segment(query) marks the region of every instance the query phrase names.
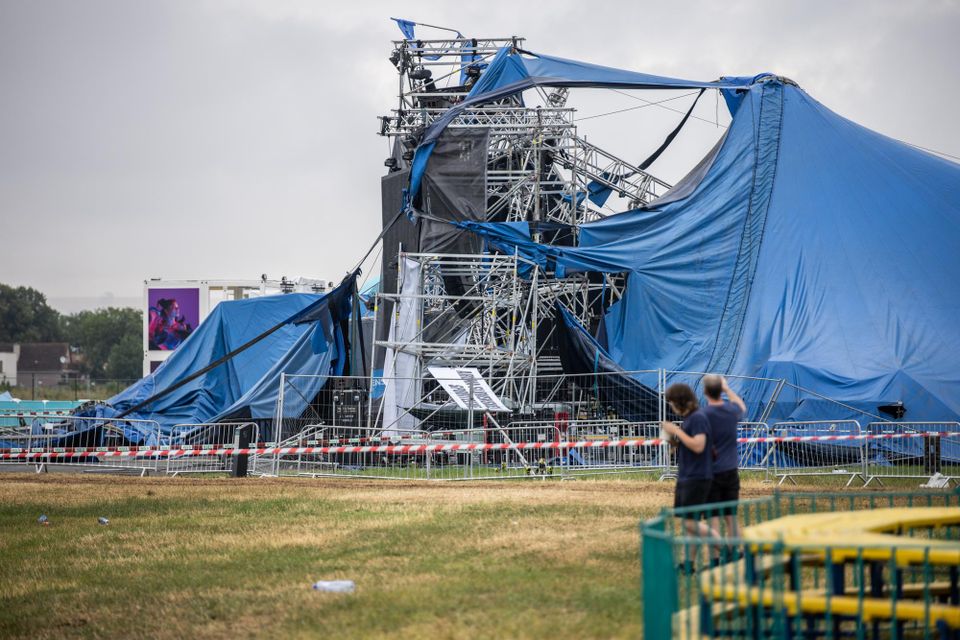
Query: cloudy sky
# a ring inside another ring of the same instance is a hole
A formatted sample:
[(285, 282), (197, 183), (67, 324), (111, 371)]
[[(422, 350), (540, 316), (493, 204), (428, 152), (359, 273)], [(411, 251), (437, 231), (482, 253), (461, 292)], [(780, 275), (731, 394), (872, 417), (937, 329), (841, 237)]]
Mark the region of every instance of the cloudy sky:
[[(892, 137), (960, 157), (960, 132), (955, 113), (960, 91), (960, 2), (785, 2), (730, 0), (715, 2), (441, 2), (202, 1), (0, 0), (0, 282), (37, 287), (64, 310), (110, 301), (137, 304), (145, 278), (241, 278), (310, 276), (338, 280), (356, 261), (379, 231), (379, 179), (388, 150), (375, 118), (395, 105), (396, 75), (386, 56), (399, 33), (390, 16), (455, 27), (468, 36), (523, 36), (531, 50), (659, 74), (699, 79), (770, 71), (790, 77), (832, 110)], [(646, 109), (582, 121), (580, 133), (630, 159), (644, 158), (680, 118), (666, 109)], [(724, 116), (713, 97), (703, 97), (694, 119), (652, 171), (675, 182), (721, 134)], [(638, 104), (630, 98), (606, 91), (576, 96), (584, 117)]]

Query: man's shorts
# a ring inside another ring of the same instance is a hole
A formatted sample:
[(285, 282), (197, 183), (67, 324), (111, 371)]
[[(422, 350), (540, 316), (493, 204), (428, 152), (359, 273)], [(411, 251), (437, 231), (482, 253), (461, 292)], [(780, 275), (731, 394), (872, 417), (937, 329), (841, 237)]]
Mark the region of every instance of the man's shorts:
[(675, 490), (675, 497), (674, 508), (698, 506), (709, 503), (710, 488), (712, 483), (710, 479), (691, 479), (677, 482)]
[[(709, 497), (709, 503), (713, 503), (730, 502), (739, 500), (740, 484), (739, 473), (737, 469), (727, 471), (715, 474), (710, 488)], [(716, 515), (734, 515), (737, 510), (737, 506), (729, 506), (720, 509)]]

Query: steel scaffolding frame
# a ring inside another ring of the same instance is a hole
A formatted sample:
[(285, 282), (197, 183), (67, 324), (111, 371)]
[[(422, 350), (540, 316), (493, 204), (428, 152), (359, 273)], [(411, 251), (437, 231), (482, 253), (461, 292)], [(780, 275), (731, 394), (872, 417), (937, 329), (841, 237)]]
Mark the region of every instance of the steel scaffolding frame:
[[(377, 307), (387, 302), (394, 335), (400, 335), (399, 301), (414, 302), (418, 319), (416, 335), (402, 340), (376, 339), (373, 346), (397, 358), (401, 354), (415, 358), (417, 375), (426, 381), (428, 365), (478, 367), (489, 380), (512, 380), (508, 388), (495, 389), (517, 408), (535, 396), (538, 376), (561, 372), (559, 357), (545, 348), (550, 336), (541, 327), (541, 319), (551, 317), (559, 300), (588, 327), (595, 318), (597, 297), (603, 295), (608, 303), (619, 299), (623, 283), (622, 276), (589, 277), (583, 273), (559, 279), (518, 255), (399, 253), (398, 259), (416, 261), (420, 280), (413, 296), (402, 291), (402, 274), (398, 271), (396, 293), (378, 293)], [(569, 226), (575, 239), (579, 226), (604, 215), (589, 199), (590, 189), (607, 188), (635, 208), (662, 196), (671, 186), (578, 135), (574, 108), (566, 106), (567, 88), (546, 91), (537, 88), (540, 106), (527, 105), (517, 96), (463, 111), (448, 124), (449, 129), (485, 129), (488, 133), (486, 181), (486, 217), (490, 220), (556, 222)], [(380, 135), (391, 141), (395, 156), (386, 165), (396, 170), (408, 165), (423, 131), (464, 99), (486, 63), (503, 47), (522, 48), (522, 37), (476, 39), (450, 38), (394, 41), (390, 59), (398, 71), (398, 101), (389, 114), (380, 118)], [(458, 291), (447, 291), (444, 283), (459, 282)]]
[[(428, 366), (477, 367), (489, 381), (496, 381), (494, 390), (515, 407), (529, 407), (534, 396), (539, 375), (555, 375), (562, 372), (558, 356), (543, 353), (551, 333), (541, 334), (541, 318), (550, 317), (557, 302), (577, 311), (581, 321), (588, 322), (591, 296), (597, 295), (604, 285), (579, 274), (563, 278), (545, 277), (539, 266), (516, 255), (402, 253), (400, 258), (417, 262), (418, 281), (415, 295), (403, 290), (402, 275), (398, 275), (397, 293), (377, 293), (377, 306), (389, 301), (397, 311), (402, 300), (415, 305), (417, 335), (399, 340), (375, 340), (375, 348), (387, 350), (387, 358), (405, 354), (416, 359), (415, 371), (423, 379), (429, 378)], [(444, 279), (456, 278), (467, 283), (465, 291), (452, 294), (446, 291)], [(399, 336), (402, 318), (396, 310), (390, 317), (394, 336)]]
[[(640, 207), (661, 196), (670, 188), (669, 184), (579, 136), (574, 120), (575, 109), (566, 107), (567, 88), (559, 88), (548, 92), (537, 89), (545, 105), (533, 107), (524, 105), (517, 96), (465, 111), (454, 118), (447, 129), (487, 129), (489, 133), (487, 181), (490, 218), (512, 221), (554, 221), (575, 226), (602, 216), (600, 210), (591, 206), (588, 187), (609, 189), (627, 202), (629, 208)], [(504, 46), (520, 47), (524, 39), (515, 37), (476, 40), (461, 38), (435, 40), (395, 41), (391, 61), (397, 66), (399, 81), (398, 104), (389, 116), (381, 116), (380, 135), (405, 142), (409, 156), (421, 132), (467, 95), (473, 79), (469, 76), (465, 85), (453, 84), (465, 69), (481, 65)], [(464, 51), (473, 52), (482, 59), (463, 61)], [(442, 79), (448, 83), (444, 88), (436, 85)]]

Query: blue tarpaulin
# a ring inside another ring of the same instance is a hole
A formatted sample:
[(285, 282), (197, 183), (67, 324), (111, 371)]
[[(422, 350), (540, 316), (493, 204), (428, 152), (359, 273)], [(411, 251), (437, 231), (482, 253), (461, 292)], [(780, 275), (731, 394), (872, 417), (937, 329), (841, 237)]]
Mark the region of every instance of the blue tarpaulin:
[(409, 20), (398, 18), (389, 18), (394, 21), (395, 21), (398, 27), (401, 31), (405, 39), (411, 40), (415, 39), (415, 28), (418, 23)]
[(904, 401), (907, 420), (954, 420), (960, 417), (960, 287), (960, 166), (873, 132), (833, 113), (792, 83), (766, 74), (757, 77), (726, 79), (725, 96), (735, 115), (718, 149), (672, 192), (647, 206), (582, 226), (578, 248), (556, 247), (535, 244), (520, 224), (461, 223), (512, 254), (514, 250), (560, 275), (578, 270), (628, 274), (626, 292), (604, 317), (608, 351), (614, 361), (626, 370), (657, 368), (719, 372), (781, 379), (859, 408)]
[(289, 294), (220, 303), (198, 328), (155, 372), (108, 400), (108, 407), (98, 409), (102, 416), (111, 417), (136, 406), (223, 358), (277, 325), (281, 326), (258, 342), (181, 387), (126, 416), (130, 419), (156, 420), (166, 433), (173, 425), (215, 422), (230, 419), (269, 419), (275, 416), (281, 374), (310, 376), (297, 381), (297, 392), (285, 397), (284, 416), (297, 418), (326, 382), (326, 376), (348, 374), (348, 325), (352, 311), (352, 297), (355, 287), (355, 278), (349, 278), (327, 295)]
[(411, 200), (418, 194), (423, 175), (436, 141), (448, 125), (464, 110), (520, 93), (524, 90), (539, 86), (554, 87), (595, 87), (645, 89), (694, 89), (713, 88), (734, 91), (742, 86), (742, 81), (724, 79), (714, 82), (693, 81), (618, 69), (503, 47), (495, 56), (463, 102), (449, 109), (426, 130), (412, 162), (409, 193)]

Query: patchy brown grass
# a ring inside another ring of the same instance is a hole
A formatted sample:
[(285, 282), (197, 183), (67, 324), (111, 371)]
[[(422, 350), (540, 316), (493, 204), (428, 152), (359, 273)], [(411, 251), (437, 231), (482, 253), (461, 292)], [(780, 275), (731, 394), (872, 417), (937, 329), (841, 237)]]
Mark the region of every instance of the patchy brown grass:
[[(637, 522), (672, 503), (673, 484), (634, 479), (456, 484), (404, 484), (365, 480), (134, 478), (96, 475), (0, 475), (0, 637), (206, 637), (396, 637), (400, 638), (637, 637), (641, 634)], [(323, 594), (309, 589), (317, 579), (353, 579), (358, 585), (353, 595)], [(747, 482), (744, 497), (769, 494), (769, 487)], [(40, 513), (48, 514), (53, 525), (42, 528), (35, 522)], [(95, 523), (100, 514), (112, 519), (108, 528)]]

